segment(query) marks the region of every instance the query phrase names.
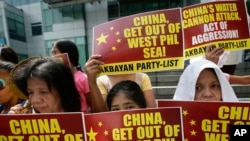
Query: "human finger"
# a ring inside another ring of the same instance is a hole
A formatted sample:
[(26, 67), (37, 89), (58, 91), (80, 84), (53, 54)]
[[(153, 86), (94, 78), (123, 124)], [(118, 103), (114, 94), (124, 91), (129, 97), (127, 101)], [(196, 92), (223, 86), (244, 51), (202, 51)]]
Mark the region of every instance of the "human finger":
[(211, 51), (215, 48), (216, 48), (215, 44), (210, 44), (206, 46), (206, 53), (212, 52)]
[(101, 59), (102, 56), (98, 54), (94, 54), (96, 55), (92, 55), (91, 58), (90, 56), (88, 60), (91, 60), (96, 59), (98, 59), (96, 60)]
[(224, 48), (220, 47), (218, 47), (214, 49), (209, 53), (219, 56), (222, 55), (224, 52)]
[(7, 113), (10, 114), (21, 114), (23, 109), (23, 105), (22, 107), (19, 103), (18, 105), (16, 105), (10, 108), (9, 112)]

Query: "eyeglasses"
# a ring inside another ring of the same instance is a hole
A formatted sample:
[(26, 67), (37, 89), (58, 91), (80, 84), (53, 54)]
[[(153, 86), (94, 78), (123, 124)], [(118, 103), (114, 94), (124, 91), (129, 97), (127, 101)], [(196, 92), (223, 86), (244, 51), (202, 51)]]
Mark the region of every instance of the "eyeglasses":
[(4, 89), (6, 85), (6, 81), (4, 79), (0, 79), (0, 90)]

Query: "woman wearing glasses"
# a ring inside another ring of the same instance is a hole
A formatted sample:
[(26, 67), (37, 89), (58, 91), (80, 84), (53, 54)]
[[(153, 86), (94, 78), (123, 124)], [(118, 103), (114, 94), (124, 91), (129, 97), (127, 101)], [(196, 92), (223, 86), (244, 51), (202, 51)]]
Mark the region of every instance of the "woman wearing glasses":
[(19, 104), (23, 105), (25, 102), (25, 100), (20, 99), (15, 95), (13, 91), (10, 90), (8, 83), (9, 75), (10, 71), (14, 68), (15, 64), (11, 63), (12, 62), (0, 61), (0, 113), (3, 114), (7, 114), (12, 106)]

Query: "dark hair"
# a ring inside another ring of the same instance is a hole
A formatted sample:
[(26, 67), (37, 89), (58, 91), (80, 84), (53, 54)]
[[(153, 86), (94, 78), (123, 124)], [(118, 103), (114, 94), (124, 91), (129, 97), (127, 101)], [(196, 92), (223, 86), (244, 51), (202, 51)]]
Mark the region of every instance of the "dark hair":
[(0, 50), (0, 57), (5, 61), (11, 62), (15, 64), (19, 63), (18, 62), (18, 57), (16, 52), (11, 48), (7, 46), (3, 47), (1, 47)]
[(77, 46), (72, 41), (64, 39), (56, 41), (53, 45), (62, 53), (68, 53), (69, 60), (75, 68), (76, 66), (79, 71), (79, 69), (81, 70), (79, 66), (79, 54)]
[(214, 68), (206, 68), (201, 71), (208, 69), (206, 70), (210, 70), (216, 77), (218, 80), (218, 77), (216, 73)]
[(15, 67), (15, 66), (16, 65), (11, 62), (4, 61), (0, 61), (0, 69), (7, 70), (9, 72)]
[(65, 112), (78, 112), (82, 109), (81, 108), (80, 98), (76, 86), (75, 88), (74, 78), (69, 67), (57, 60), (52, 58), (38, 58), (30, 60), (28, 62), (22, 65), (18, 68), (15, 70), (14, 81), (20, 90), (27, 96), (28, 96), (27, 87), (27, 80), (30, 78), (39, 78), (45, 81), (50, 91), (53, 86), (56, 90), (57, 90), (61, 101), (61, 105), (63, 108)]
[(126, 80), (122, 81), (113, 86), (109, 92), (107, 98), (107, 105), (109, 110), (111, 110), (111, 107), (113, 99), (119, 92), (123, 92), (128, 98), (132, 100), (138, 105), (142, 108), (146, 108), (146, 101), (143, 92), (140, 87), (136, 82), (129, 80)]

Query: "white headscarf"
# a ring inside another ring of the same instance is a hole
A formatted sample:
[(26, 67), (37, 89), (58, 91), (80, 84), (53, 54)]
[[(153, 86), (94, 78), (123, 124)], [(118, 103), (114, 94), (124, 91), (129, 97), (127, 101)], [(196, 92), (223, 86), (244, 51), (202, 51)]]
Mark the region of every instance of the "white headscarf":
[(192, 63), (185, 69), (179, 80), (173, 99), (176, 100), (189, 100), (193, 101), (195, 96), (195, 88), (197, 80), (200, 74), (203, 70), (207, 68), (211, 68), (214, 69), (221, 86), (221, 90), (222, 96), (223, 101), (232, 102), (238, 101), (238, 100), (233, 89), (226, 78), (223, 74), (223, 73), (217, 65), (210, 61), (206, 60), (200, 60)]

